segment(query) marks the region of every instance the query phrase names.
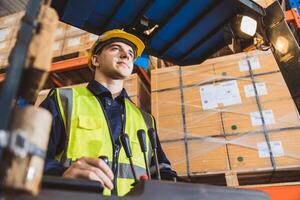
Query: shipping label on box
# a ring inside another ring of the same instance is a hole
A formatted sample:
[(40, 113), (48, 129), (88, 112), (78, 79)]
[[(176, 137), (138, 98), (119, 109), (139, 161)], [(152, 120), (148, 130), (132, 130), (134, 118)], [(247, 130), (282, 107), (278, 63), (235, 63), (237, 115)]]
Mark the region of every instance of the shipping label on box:
[[(273, 157), (279, 157), (284, 156), (284, 152), (281, 141), (271, 141), (270, 144), (271, 149)], [(257, 142), (257, 147), (260, 159), (261, 158), (266, 158), (270, 157), (269, 147), (268, 146), (267, 142), (259, 142), (258, 144)]]
[(218, 107), (218, 104), (223, 104), (223, 106), (228, 106), (232, 105), (241, 104), (241, 99), (239, 91), (237, 81), (235, 80), (231, 80), (233, 81), (226, 81), (221, 83), (217, 85), (210, 84), (210, 85), (201, 86), (200, 89), (200, 93), (203, 110), (213, 109)]
[[(264, 120), (264, 121), (266, 125), (275, 124), (275, 118), (272, 110), (263, 110), (262, 113)], [(262, 125), (262, 119), (260, 113), (261, 112), (251, 112), (250, 115), (252, 126), (258, 126)]]
[(218, 105), (217, 100), (216, 94), (215, 87), (214, 85), (208, 85), (204, 86), (201, 86), (200, 89), (201, 102), (202, 104), (203, 110), (214, 109), (212, 108), (217, 108)]
[(54, 33), (54, 36), (58, 36), (62, 34), (63, 34), (63, 29), (61, 28), (57, 28)]
[(61, 47), (61, 42), (54, 42), (52, 46), (52, 50), (55, 51), (59, 50)]
[(239, 61), (239, 68), (241, 72), (245, 71), (249, 71), (250, 69), (248, 64), (248, 60), (250, 64), (252, 70), (258, 69), (262, 68), (261, 67), (258, 57), (254, 56), (246, 59), (244, 59)]
[(71, 47), (80, 45), (80, 37), (74, 37), (76, 38), (72, 38), (68, 39), (67, 44), (68, 47)]
[[(263, 96), (268, 94), (267, 91), (266, 84), (265, 82), (261, 82), (259, 83), (255, 83), (256, 88), (258, 96)], [(251, 97), (255, 96), (255, 91), (253, 85), (254, 84), (248, 84), (250, 85), (246, 85), (244, 86), (245, 96), (247, 97)]]
[(234, 81), (228, 81), (220, 83), (217, 87), (217, 93), (218, 103), (222, 103), (224, 106), (228, 106), (232, 105), (241, 104), (241, 99), (238, 86), (237, 81), (233, 80)]
[(6, 40), (6, 39), (8, 35), (11, 31), (11, 28), (3, 28), (5, 29), (0, 29), (0, 41)]

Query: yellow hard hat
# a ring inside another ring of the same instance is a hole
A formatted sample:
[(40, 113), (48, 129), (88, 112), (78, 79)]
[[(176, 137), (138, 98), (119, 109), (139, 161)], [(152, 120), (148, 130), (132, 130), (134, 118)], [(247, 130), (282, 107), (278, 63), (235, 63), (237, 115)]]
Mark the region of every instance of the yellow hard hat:
[(94, 43), (89, 52), (88, 63), (89, 68), (92, 69), (92, 63), (91, 59), (95, 52), (95, 51), (100, 43), (102, 43), (111, 39), (118, 39), (118, 38), (123, 40), (128, 41), (133, 44), (136, 48), (136, 58), (140, 56), (142, 53), (145, 47), (144, 43), (137, 37), (135, 35), (131, 34), (119, 29), (114, 29), (105, 32), (101, 35), (99, 36), (98, 40)]

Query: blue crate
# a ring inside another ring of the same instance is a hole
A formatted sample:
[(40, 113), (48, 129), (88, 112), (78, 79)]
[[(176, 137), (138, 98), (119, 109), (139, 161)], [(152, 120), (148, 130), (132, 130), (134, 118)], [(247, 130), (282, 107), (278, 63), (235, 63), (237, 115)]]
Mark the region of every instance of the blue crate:
[(291, 8), (297, 8), (298, 13), (300, 13), (300, 1), (298, 0), (288, 0), (289, 4)]

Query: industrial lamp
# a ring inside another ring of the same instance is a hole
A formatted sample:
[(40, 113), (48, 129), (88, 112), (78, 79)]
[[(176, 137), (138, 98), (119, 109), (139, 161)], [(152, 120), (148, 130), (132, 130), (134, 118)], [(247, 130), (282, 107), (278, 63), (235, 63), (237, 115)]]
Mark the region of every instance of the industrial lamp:
[(289, 50), (289, 43), (288, 39), (283, 36), (278, 36), (276, 39), (275, 44), (276, 45), (274, 45), (277, 50), (282, 54), (286, 54)]
[(242, 16), (241, 21), (240, 28), (241, 32), (242, 32), (250, 36), (254, 36), (256, 32), (257, 26), (257, 21), (254, 19), (248, 16)]
[(234, 21), (234, 26), (233, 28), (238, 36), (242, 38), (247, 39), (252, 37), (255, 35), (257, 28), (257, 21), (251, 17), (244, 15), (237, 15)]
[(260, 32), (261, 24), (261, 20), (260, 16), (258, 16), (244, 12), (237, 15), (233, 18), (230, 24), (233, 35), (233, 47), (232, 47), (234, 52), (249, 51), (254, 49), (258, 49), (264, 42), (263, 38)]

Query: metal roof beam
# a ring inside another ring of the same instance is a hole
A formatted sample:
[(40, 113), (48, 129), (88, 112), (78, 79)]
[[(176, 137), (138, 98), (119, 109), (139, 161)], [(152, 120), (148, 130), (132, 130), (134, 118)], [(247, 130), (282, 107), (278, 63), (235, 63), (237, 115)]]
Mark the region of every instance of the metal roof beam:
[(215, 28), (211, 31), (204, 36), (206, 37), (204, 37), (190, 48), (186, 51), (186, 53), (181, 56), (180, 57), (179, 59), (183, 61), (195, 50), (202, 45), (210, 38), (214, 36), (218, 31), (220, 31), (220, 27), (222, 27), (221, 29), (225, 29), (223, 28), (228, 22), (229, 20), (228, 19), (224, 21), (220, 26)]
[(154, 38), (156, 35), (161, 29), (161, 28), (165, 26), (169, 20), (175, 16), (183, 6), (189, 2), (187, 1), (181, 1), (175, 8), (172, 12), (169, 12), (167, 16), (158, 24), (159, 26), (158, 28), (153, 31), (150, 35), (151, 38)]
[(111, 15), (107, 18), (102, 26), (102, 27), (99, 33), (104, 32), (108, 26), (111, 22), (111, 21), (115, 15), (122, 6), (124, 2), (124, 0), (117, 0), (117, 2), (114, 7)]
[(168, 50), (169, 49), (181, 38), (193, 28), (197, 25), (202, 18), (206, 15), (218, 5), (217, 3), (214, 3), (205, 10), (205, 11), (201, 13), (189, 23), (186, 27), (176, 34), (175, 38), (164, 46), (162, 50), (160, 52), (161, 55), (165, 55), (165, 54)]
[(146, 2), (142, 9), (140, 9), (139, 13), (138, 11), (135, 17), (135, 19), (132, 24), (129, 25), (129, 28), (132, 27), (136, 26), (137, 22), (138, 24), (140, 19), (143, 15), (144, 17), (144, 14), (154, 2), (154, 0), (150, 0), (146, 1)]

